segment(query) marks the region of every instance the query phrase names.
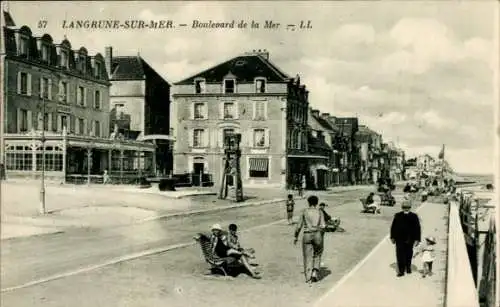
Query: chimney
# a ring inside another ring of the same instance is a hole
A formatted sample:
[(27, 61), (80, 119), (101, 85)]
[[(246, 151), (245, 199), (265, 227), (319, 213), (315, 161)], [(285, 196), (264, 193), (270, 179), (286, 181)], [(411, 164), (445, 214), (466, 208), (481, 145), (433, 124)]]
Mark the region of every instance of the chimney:
[(330, 114), (328, 113), (322, 113), (321, 116), (322, 119), (327, 120), (328, 120), (328, 119), (330, 116)]
[(329, 121), (330, 121), (335, 124), (336, 120), (336, 117), (335, 116), (331, 116), (331, 115), (328, 117)]
[(318, 117), (319, 117), (320, 112), (318, 111), (320, 110), (315, 109), (311, 109), (311, 112), (313, 116)]
[(112, 52), (112, 48), (113, 47), (109, 46), (105, 48), (105, 65), (107, 72), (111, 79), (112, 71), (111, 72), (112, 65), (112, 56), (113, 58)]
[(269, 60), (269, 52), (265, 49), (260, 49), (256, 50), (254, 49), (250, 52), (245, 52), (245, 56), (246, 55), (254, 56), (257, 55), (265, 59), (265, 60)]

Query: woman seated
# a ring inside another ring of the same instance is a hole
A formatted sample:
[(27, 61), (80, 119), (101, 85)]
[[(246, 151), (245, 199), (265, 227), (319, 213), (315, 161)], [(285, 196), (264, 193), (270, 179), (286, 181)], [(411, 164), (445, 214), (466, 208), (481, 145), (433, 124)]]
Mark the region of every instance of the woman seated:
[(248, 253), (244, 251), (241, 251), (235, 248), (236, 246), (229, 242), (229, 237), (227, 233), (223, 231), (219, 224), (214, 224), (211, 229), (212, 230), (211, 241), (212, 250), (214, 254), (221, 258), (225, 258), (227, 257), (234, 258), (235, 261), (239, 261), (245, 268), (249, 272), (250, 276), (257, 279), (261, 278), (258, 272), (254, 271), (251, 265), (248, 261)]

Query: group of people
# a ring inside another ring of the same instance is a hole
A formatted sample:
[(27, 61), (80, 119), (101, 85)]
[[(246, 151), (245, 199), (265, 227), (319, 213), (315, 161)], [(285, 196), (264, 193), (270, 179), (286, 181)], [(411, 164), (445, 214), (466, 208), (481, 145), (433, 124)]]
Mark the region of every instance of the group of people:
[[(402, 211), (395, 214), (390, 229), (390, 238), (396, 249), (397, 275), (399, 277), (412, 273), (412, 259), (418, 255), (422, 255), (422, 277), (432, 275), (432, 266), (434, 259), (434, 246), (436, 242), (435, 238), (431, 236), (426, 237), (424, 242), (421, 242), (421, 229), (420, 220), (417, 214), (411, 211), (412, 199), (406, 196), (402, 203)], [(320, 203), (317, 196), (312, 195), (307, 198), (308, 207), (301, 211), (294, 233), (294, 246), (298, 243), (300, 233), (302, 233), (302, 244), (304, 274), (306, 283), (313, 283), (320, 279), (321, 260), (324, 248), (324, 234), (330, 228), (339, 228), (340, 219), (331, 217), (326, 211), (326, 203)], [(255, 251), (251, 249), (246, 249), (241, 246), (236, 224), (230, 224), (227, 232), (218, 224), (214, 224), (211, 228), (210, 241), (213, 254), (220, 258), (232, 257), (235, 261), (239, 261), (253, 278), (260, 279), (262, 275), (254, 267), (258, 265), (249, 261), (255, 258)], [(293, 217), (295, 202), (291, 194), (287, 197), (286, 208), (288, 223), (293, 225)], [(368, 205), (381, 206), (374, 201), (367, 201)], [(376, 193), (370, 193), (368, 198), (372, 198)], [(418, 247), (417, 253), (413, 250)]]

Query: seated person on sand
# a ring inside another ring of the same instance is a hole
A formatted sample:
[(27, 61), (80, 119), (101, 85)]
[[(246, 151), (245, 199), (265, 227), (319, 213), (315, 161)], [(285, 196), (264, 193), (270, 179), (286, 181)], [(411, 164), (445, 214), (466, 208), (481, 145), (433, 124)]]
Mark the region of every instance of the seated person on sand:
[[(380, 213), (380, 201), (376, 201), (375, 198), (375, 193), (371, 191), (367, 198), (365, 203), (367, 209), (372, 209), (376, 211), (374, 212)], [(380, 198), (379, 196), (378, 198)]]
[(254, 252), (255, 254), (255, 250), (251, 248), (248, 249), (244, 249), (241, 245), (237, 231), (237, 225), (235, 224), (230, 224), (228, 227), (229, 232), (228, 233), (228, 244), (230, 248), (231, 249), (227, 252), (230, 253), (235, 253), (235, 250), (236, 251), (244, 256), (248, 258), (254, 259), (255, 257)]
[(235, 249), (231, 248), (228, 238), (228, 234), (223, 230), (219, 224), (214, 224), (211, 229), (212, 231), (210, 238), (212, 250), (214, 254), (221, 258), (225, 258), (227, 257), (234, 258), (235, 261), (239, 261), (245, 268), (249, 272), (251, 277), (258, 279), (261, 278), (258, 272), (254, 271), (251, 266), (248, 262), (247, 257), (243, 255), (243, 253)]
[(334, 231), (338, 229), (341, 221), (339, 221), (341, 220), (337, 217), (332, 218), (326, 211), (326, 206), (328, 206), (324, 203), (320, 203), (319, 206), (319, 207), (323, 214), (327, 230), (328, 229), (330, 229)]

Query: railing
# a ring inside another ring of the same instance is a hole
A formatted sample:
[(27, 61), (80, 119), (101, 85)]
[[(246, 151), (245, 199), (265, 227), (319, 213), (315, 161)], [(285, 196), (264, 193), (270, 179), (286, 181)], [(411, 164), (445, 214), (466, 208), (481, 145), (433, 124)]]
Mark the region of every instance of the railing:
[(451, 202), (450, 206), (448, 238), (447, 280), (446, 293), (446, 298), (445, 307), (480, 307), (473, 275), (471, 270), (465, 239), (462, 230), (458, 206), (456, 202)]
[(479, 289), (479, 298), (481, 307), (493, 307), (498, 306), (496, 301), (500, 298), (497, 297), (496, 278), (496, 248), (497, 244), (496, 237), (496, 227), (493, 215), (490, 220), (489, 228), (486, 234), (484, 245), (482, 272)]

